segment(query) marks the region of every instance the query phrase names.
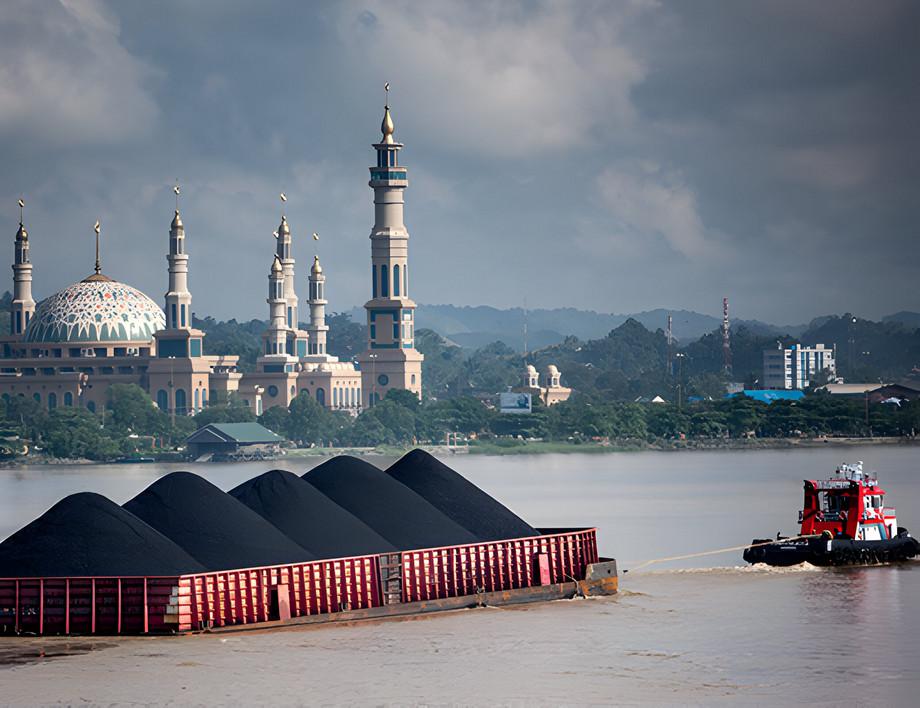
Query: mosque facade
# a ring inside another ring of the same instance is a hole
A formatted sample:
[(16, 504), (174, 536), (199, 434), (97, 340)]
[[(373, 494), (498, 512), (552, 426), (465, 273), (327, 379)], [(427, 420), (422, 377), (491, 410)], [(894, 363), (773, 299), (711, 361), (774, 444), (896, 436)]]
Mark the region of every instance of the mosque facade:
[(21, 219), (15, 239), (10, 335), (0, 337), (0, 397), (29, 396), (50, 410), (60, 406), (102, 411), (112, 384), (137, 384), (146, 390), (159, 408), (173, 415), (194, 415), (210, 405), (236, 395), (258, 415), (271, 406), (288, 406), (298, 394), (308, 395), (324, 407), (355, 414), (381, 400), (390, 389), (405, 389), (421, 396), (421, 355), (414, 347), (414, 302), (408, 298), (408, 232), (403, 222), (404, 189), (408, 186), (406, 168), (398, 165), (397, 153), (404, 145), (395, 142), (393, 121), (387, 104), (369, 183), (374, 192), (375, 220), (371, 233), (372, 297), (366, 304), (369, 346), (356, 363), (340, 361), (327, 352), (326, 277), (318, 256), (314, 257), (308, 277), (308, 318), (305, 330), (300, 328), (291, 228), (283, 215), (268, 276), (267, 300), (269, 319), (261, 341), (261, 352), (253, 372), (241, 372), (237, 355), (207, 355), (204, 331), (192, 327), (192, 295), (188, 284), (189, 266), (185, 228), (177, 205), (169, 232), (168, 285), (163, 308), (142, 292), (103, 274), (98, 253), (99, 224), (95, 272), (36, 304), (32, 295), (33, 268), (29, 255), (29, 234)]

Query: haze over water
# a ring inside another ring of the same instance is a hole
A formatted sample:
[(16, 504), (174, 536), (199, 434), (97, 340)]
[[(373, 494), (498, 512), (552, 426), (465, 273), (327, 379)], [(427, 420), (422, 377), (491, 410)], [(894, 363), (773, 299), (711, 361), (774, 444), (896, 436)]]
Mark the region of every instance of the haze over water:
[[(744, 567), (739, 552), (650, 566), (643, 571), (621, 574), (644, 560), (744, 544), (754, 537), (796, 532), (802, 478), (824, 477), (840, 462), (863, 459), (868, 469), (876, 470), (902, 525), (920, 530), (920, 483), (917, 448), (904, 445), (810, 450), (486, 457), (457, 455), (446, 461), (537, 526), (598, 526), (600, 553), (619, 559), (622, 591), (618, 597), (549, 603), (513, 609), (474, 610), (417, 620), (234, 635), (118, 640), (27, 640), (27, 651), (76, 649), (73, 657), (0, 667), (1, 702), (19, 703), (88, 700), (92, 702), (323, 703), (546, 704), (569, 703), (794, 703), (806, 696), (810, 704), (912, 705), (920, 684), (915, 665), (920, 649), (920, 564), (843, 570), (804, 568), (764, 570)], [(92, 489), (122, 503), (174, 466), (120, 466), (42, 467), (0, 471), (0, 538), (9, 535), (69, 492)], [(301, 473), (322, 459), (234, 465), (194, 465), (189, 468), (225, 489), (274, 466)], [(0, 661), (11, 644), (0, 642)]]

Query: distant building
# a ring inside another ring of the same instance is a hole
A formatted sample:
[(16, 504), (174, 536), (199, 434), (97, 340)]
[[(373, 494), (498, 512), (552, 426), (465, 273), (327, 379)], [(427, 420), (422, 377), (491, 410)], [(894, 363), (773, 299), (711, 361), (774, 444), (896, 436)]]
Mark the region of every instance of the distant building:
[(846, 383), (842, 384), (828, 384), (822, 388), (832, 395), (863, 400), (867, 398), (870, 403), (891, 402), (889, 403), (912, 401), (920, 399), (920, 389), (904, 384), (857, 383)]
[(536, 398), (542, 400), (545, 405), (550, 406), (566, 400), (571, 396), (572, 390), (561, 385), (561, 375), (559, 369), (553, 364), (548, 365), (544, 374), (544, 386), (540, 386), (540, 376), (536, 368), (528, 363), (524, 368), (522, 385), (512, 390), (517, 393), (527, 393)]
[(762, 381), (764, 389), (799, 390), (806, 389), (817, 374), (824, 372), (832, 379), (836, 376), (835, 351), (819, 343), (811, 347), (797, 345), (785, 346), (778, 344), (777, 348), (765, 350), (763, 354), (763, 374)]
[(283, 438), (258, 423), (215, 423), (200, 428), (187, 439), (187, 447), (193, 459), (207, 456), (256, 458), (270, 456), (278, 452)]

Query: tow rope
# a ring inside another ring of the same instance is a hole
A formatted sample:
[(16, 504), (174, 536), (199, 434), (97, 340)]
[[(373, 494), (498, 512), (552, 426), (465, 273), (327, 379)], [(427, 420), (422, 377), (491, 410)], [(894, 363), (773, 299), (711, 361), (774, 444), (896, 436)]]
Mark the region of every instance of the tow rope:
[(633, 572), (653, 564), (694, 558), (742, 550), (775, 544), (781, 542), (788, 542), (818, 537), (815, 535), (801, 535), (797, 536), (768, 541), (755, 544), (752, 543), (739, 546), (717, 549), (676, 556), (667, 557), (649, 560), (643, 562), (633, 568), (624, 570), (623, 573)]

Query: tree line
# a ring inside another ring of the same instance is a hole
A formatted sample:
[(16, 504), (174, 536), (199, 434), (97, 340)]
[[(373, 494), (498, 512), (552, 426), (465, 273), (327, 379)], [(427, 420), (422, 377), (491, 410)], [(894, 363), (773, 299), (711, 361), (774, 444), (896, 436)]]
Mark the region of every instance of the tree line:
[(602, 401), (580, 394), (549, 408), (538, 403), (530, 414), (502, 414), (479, 399), (467, 396), (422, 401), (407, 391), (393, 390), (377, 405), (354, 417), (344, 412), (327, 410), (305, 393), (295, 398), (289, 407), (272, 407), (257, 418), (250, 408), (235, 400), (210, 407), (193, 417), (170, 416), (156, 407), (146, 392), (134, 384), (112, 385), (107, 405), (95, 413), (81, 408), (59, 408), (49, 411), (32, 399), (18, 396), (3, 401), (1, 426), (7, 455), (21, 454), (15, 439), (54, 458), (80, 458), (103, 460), (178, 448), (194, 430), (210, 423), (257, 421), (299, 446), (403, 446), (422, 443), (443, 443), (450, 432), (468, 439), (507, 444), (533, 438), (574, 444), (604, 442), (641, 446), (687, 440), (716, 441), (744, 438), (792, 438), (830, 436), (913, 436), (920, 428), (920, 401), (885, 404), (812, 393), (797, 401), (777, 401), (769, 405), (743, 396), (684, 404)]

